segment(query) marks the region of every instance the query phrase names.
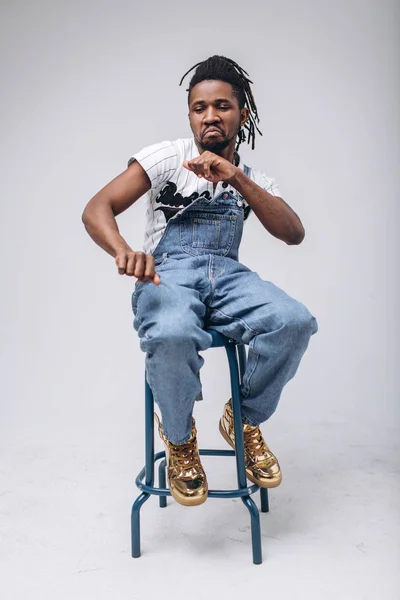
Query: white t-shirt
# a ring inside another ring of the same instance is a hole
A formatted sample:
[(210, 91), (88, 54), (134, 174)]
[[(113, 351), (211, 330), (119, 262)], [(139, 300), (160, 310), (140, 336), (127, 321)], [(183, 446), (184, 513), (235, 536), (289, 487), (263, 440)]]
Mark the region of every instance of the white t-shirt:
[[(145, 239), (143, 249), (145, 253), (153, 253), (164, 232), (169, 219), (200, 196), (214, 197), (225, 190), (238, 197), (239, 193), (231, 186), (219, 182), (214, 191), (212, 182), (209, 182), (183, 167), (182, 162), (199, 156), (199, 152), (193, 138), (171, 141), (166, 141), (146, 147), (129, 158), (128, 166), (137, 160), (146, 172), (151, 182), (151, 189), (144, 197), (147, 203)], [(280, 196), (279, 188), (273, 179), (267, 177), (264, 173), (251, 169), (249, 176), (259, 186), (275, 196)], [(246, 220), (251, 210), (244, 200), (244, 217)], [(244, 165), (240, 159), (239, 168), (244, 169)]]

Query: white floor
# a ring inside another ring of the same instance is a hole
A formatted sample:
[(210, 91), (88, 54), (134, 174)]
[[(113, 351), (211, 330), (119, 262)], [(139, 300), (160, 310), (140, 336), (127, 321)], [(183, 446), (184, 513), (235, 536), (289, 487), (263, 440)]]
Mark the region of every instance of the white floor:
[[(331, 423), (310, 423), (310, 431), (297, 413), (289, 429), (282, 432), (292, 412), (284, 407), (275, 420), (275, 428), (268, 424), (270, 444), (279, 456), (284, 476), (283, 485), (270, 493), (271, 513), (262, 515), (263, 565), (252, 565), (248, 512), (239, 500), (210, 500), (200, 507), (188, 509), (171, 502), (166, 509), (159, 509), (155, 498), (151, 498), (142, 508), (142, 558), (134, 560), (130, 556), (130, 507), (137, 493), (133, 480), (142, 463), (142, 440), (130, 436), (132, 414), (120, 414), (111, 404), (90, 415), (83, 409), (78, 420), (78, 407), (67, 424), (64, 417), (49, 413), (46, 422), (32, 419), (15, 430), (2, 451), (0, 510), (0, 541), (1, 597), (6, 600), (125, 599), (138, 597), (199, 599), (258, 594), (276, 600), (290, 598), (313, 600), (397, 600), (400, 596), (399, 577), (399, 479), (395, 467), (396, 460), (394, 438), (360, 444), (343, 423), (340, 429)], [(234, 461), (229, 458), (210, 458), (204, 461), (211, 487), (234, 485)], [(200, 439), (216, 441), (205, 402), (197, 409)]]

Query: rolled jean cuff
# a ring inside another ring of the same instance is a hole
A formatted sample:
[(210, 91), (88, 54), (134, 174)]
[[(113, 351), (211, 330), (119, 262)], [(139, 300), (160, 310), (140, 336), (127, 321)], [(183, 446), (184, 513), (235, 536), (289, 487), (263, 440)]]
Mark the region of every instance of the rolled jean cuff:
[(247, 418), (242, 416), (242, 423), (246, 425), (249, 425), (255, 427), (260, 425), (262, 423), (255, 423), (251, 421), (251, 420)]
[(163, 429), (163, 434), (165, 438), (170, 444), (175, 445), (182, 445), (189, 441), (192, 435), (192, 432), (191, 432), (181, 441), (175, 441), (171, 440), (165, 432)]

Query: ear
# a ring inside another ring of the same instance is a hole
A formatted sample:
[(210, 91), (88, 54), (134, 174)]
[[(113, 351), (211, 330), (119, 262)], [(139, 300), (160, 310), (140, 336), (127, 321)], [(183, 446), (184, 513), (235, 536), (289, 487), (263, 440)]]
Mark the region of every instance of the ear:
[(248, 119), (249, 115), (249, 111), (247, 107), (245, 107), (240, 111), (241, 113), (241, 118), (240, 125), (243, 126)]

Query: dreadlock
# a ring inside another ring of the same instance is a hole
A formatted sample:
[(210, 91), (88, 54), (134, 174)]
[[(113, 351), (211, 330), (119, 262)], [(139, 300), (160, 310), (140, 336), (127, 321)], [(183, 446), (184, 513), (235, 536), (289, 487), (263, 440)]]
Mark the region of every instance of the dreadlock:
[(253, 83), (249, 78), (247, 72), (234, 61), (223, 56), (214, 55), (206, 60), (198, 63), (186, 72), (182, 78), (179, 85), (181, 85), (186, 76), (195, 69), (196, 70), (190, 82), (188, 90), (189, 96), (192, 89), (195, 85), (205, 80), (218, 80), (226, 82), (230, 84), (236, 97), (237, 97), (240, 109), (247, 107), (249, 111), (249, 118), (243, 126), (248, 132), (248, 138), (242, 127), (239, 129), (236, 150), (238, 149), (241, 143), (247, 139), (248, 143), (252, 142), (252, 150), (255, 146), (255, 138), (256, 130), (261, 136), (262, 134), (257, 125), (259, 121), (257, 108), (250, 85)]

